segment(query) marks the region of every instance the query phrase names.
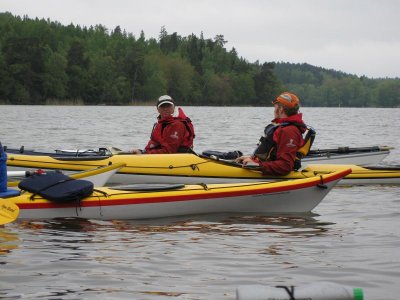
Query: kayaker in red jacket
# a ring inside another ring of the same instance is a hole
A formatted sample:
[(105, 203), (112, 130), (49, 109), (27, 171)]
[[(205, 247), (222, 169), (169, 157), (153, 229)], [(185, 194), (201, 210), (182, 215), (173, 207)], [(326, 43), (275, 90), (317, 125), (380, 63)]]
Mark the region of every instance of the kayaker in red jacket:
[(194, 129), (191, 121), (185, 114), (181, 108), (176, 108), (174, 101), (169, 95), (162, 95), (157, 102), (157, 109), (159, 113), (158, 121), (154, 126), (151, 135), (150, 140), (144, 150), (136, 149), (132, 151), (135, 154), (152, 154), (185, 153), (190, 152), (193, 147)]
[(299, 111), (300, 102), (297, 96), (289, 92), (285, 92), (278, 96), (276, 100), (272, 101), (274, 105), (274, 118), (271, 124), (265, 128), (265, 136), (260, 139), (259, 145), (252, 156), (244, 156), (240, 157), (235, 161), (247, 165), (256, 165), (260, 166), (264, 174), (279, 175), (285, 175), (291, 172), (294, 168), (297, 152), (304, 143), (302, 134), (306, 131), (306, 126), (302, 119), (302, 115)]

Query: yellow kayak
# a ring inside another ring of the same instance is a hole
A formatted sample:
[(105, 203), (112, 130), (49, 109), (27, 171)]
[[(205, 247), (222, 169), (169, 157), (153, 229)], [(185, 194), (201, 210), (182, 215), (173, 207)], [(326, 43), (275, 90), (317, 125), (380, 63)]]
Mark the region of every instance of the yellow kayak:
[(305, 168), (299, 171), (294, 171), (285, 176), (265, 176), (260, 171), (242, 167), (234, 162), (203, 157), (195, 154), (181, 154), (127, 155), (85, 156), (29, 155), (8, 153), (7, 165), (9, 170), (32, 168), (69, 170), (70, 171), (87, 170), (97, 167), (120, 163), (127, 164), (111, 177), (109, 184), (152, 183), (215, 183), (248, 182), (256, 180), (270, 181), (305, 178), (320, 174), (325, 174), (349, 168), (354, 171), (343, 179), (340, 184), (400, 184), (400, 167), (375, 168), (369, 167), (361, 167), (353, 165), (314, 165), (310, 164)]

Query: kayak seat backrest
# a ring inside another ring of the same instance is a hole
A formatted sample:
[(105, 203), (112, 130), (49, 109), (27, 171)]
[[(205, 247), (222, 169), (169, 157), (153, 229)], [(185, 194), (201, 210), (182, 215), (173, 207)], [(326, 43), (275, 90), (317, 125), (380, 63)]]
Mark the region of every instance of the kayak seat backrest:
[(302, 157), (306, 156), (309, 153), (315, 139), (316, 134), (315, 130), (311, 127), (308, 126), (307, 129), (304, 139), (304, 143), (303, 145), (298, 151)]
[(310, 153), (311, 148), (315, 138), (316, 134), (315, 130), (311, 127), (307, 125), (307, 129), (304, 138), (303, 137), (304, 142), (303, 146), (299, 148), (296, 154), (296, 156), (293, 169), (296, 171), (300, 169), (301, 167), (301, 160)]
[(76, 180), (59, 172), (48, 172), (44, 174), (35, 174), (21, 181), (18, 186), (21, 189), (33, 193), (31, 197), (32, 201), (36, 195), (39, 195), (46, 199), (56, 202), (66, 202), (77, 201), (89, 196), (92, 194), (94, 187), (92, 182), (85, 180)]

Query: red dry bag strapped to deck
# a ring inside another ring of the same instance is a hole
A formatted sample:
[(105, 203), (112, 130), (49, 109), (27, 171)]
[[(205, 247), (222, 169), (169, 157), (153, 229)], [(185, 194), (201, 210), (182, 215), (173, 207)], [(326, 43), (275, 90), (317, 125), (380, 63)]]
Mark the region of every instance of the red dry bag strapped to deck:
[(32, 193), (31, 199), (33, 199), (35, 195), (39, 195), (46, 199), (56, 202), (66, 202), (77, 201), (89, 196), (92, 194), (94, 187), (92, 182), (85, 180), (76, 180), (65, 175), (59, 172), (48, 172), (44, 174), (34, 174), (20, 182), (18, 186), (20, 189), (28, 191)]

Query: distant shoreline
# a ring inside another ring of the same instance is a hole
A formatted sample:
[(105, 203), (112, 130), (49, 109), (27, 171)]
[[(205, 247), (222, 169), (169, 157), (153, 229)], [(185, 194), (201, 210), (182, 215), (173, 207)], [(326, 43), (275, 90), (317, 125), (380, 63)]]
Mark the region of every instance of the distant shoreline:
[[(60, 106), (85, 106), (89, 107), (108, 106), (110, 107), (115, 106), (128, 106), (132, 107), (139, 106), (148, 106), (150, 107), (155, 106), (154, 101), (142, 102), (131, 103), (121, 104), (90, 104), (76, 103), (64, 101), (61, 101), (57, 103), (33, 104), (15, 104), (0, 102), (0, 106)], [(400, 106), (396, 107), (371, 106), (360, 107), (353, 106), (303, 106), (300, 108), (340, 108), (347, 109), (345, 108), (370, 109), (382, 108), (389, 109), (396, 109), (400, 108)], [(272, 106), (266, 105), (258, 105), (260, 106), (252, 105), (211, 105), (187, 104), (179, 105), (176, 106), (183, 107), (239, 107), (243, 108), (250, 107), (268, 107), (272, 108)]]
[(47, 100), (43, 103), (22, 103), (18, 104), (7, 101), (0, 100), (0, 105), (33, 105), (66, 106), (154, 106), (155, 101), (151, 100), (152, 101), (133, 101), (130, 103), (123, 103), (125, 104), (112, 103), (86, 104), (81, 100), (57, 100), (51, 99), (53, 100)]

